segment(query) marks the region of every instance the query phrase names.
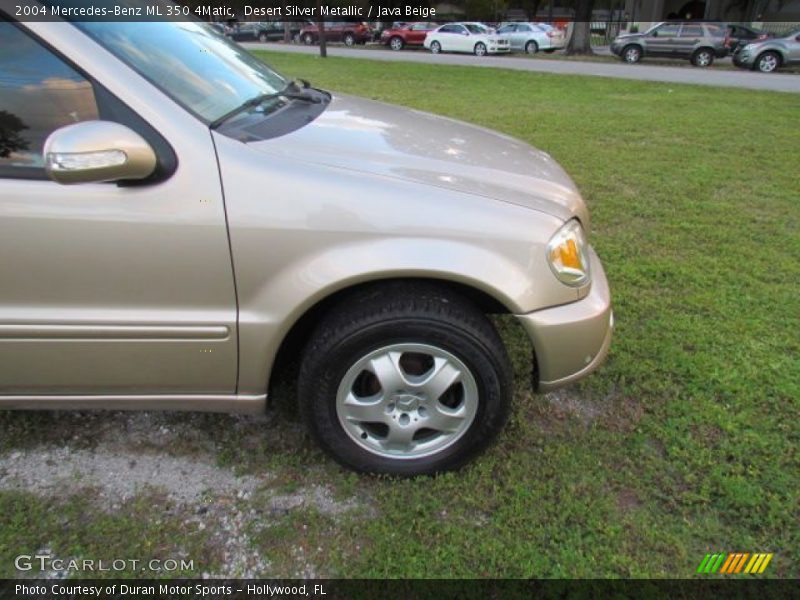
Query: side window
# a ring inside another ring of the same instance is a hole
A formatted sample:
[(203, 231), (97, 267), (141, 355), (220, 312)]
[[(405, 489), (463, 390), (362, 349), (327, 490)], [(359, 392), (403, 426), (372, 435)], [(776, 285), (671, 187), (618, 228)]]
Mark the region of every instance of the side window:
[(677, 36), (679, 27), (679, 25), (675, 24), (665, 24), (655, 30), (654, 34), (657, 34), (657, 37), (663, 37), (668, 38)]
[(10, 22), (0, 21), (0, 177), (27, 177), (43, 173), (42, 151), (45, 140), (54, 130), (69, 124), (100, 118), (92, 84), (53, 54)]
[(516, 25), (507, 25), (498, 29), (497, 33), (502, 34), (507, 34), (512, 33), (516, 31), (517, 27)]
[(696, 38), (703, 37), (703, 31), (701, 25), (690, 25), (686, 24), (688, 25), (683, 25), (680, 37), (683, 38)]
[(450, 24), (452, 25), (446, 25), (442, 27), (439, 29), (439, 33), (457, 33), (460, 31), (458, 25), (454, 25)]

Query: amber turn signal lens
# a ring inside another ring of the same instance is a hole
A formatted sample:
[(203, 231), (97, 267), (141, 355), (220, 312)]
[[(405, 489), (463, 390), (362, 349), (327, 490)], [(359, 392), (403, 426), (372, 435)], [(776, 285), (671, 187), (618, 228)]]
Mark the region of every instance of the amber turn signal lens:
[(581, 286), (589, 281), (588, 245), (582, 228), (578, 220), (571, 220), (564, 225), (551, 239), (547, 247), (548, 261), (552, 270), (558, 279), (569, 286)]

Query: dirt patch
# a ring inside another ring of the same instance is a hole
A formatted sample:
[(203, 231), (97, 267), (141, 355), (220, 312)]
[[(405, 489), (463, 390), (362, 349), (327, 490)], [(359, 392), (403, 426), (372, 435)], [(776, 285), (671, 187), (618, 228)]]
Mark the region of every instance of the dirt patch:
[[(309, 511), (329, 519), (331, 528), (350, 515), (361, 519), (376, 512), (363, 494), (340, 496), (322, 480), (326, 471), (320, 465), (287, 467), (260, 465), (270, 447), (280, 447), (285, 438), (296, 441), (281, 451), (291, 453), (304, 445), (294, 423), (275, 423), (275, 414), (257, 417), (147, 412), (113, 413), (59, 413), (15, 415), (0, 422), (0, 437), (5, 429), (17, 434), (0, 455), (0, 491), (22, 491), (48, 498), (61, 498), (78, 495), (109, 515), (126, 509), (127, 503), (146, 497), (153, 511), (180, 522), (185, 532), (201, 531), (209, 537), (212, 551), (207, 564), (223, 566), (196, 574), (205, 577), (269, 577), (310, 576), (324, 571), (313, 560), (313, 553), (284, 560), (295, 552), (296, 541), (290, 538), (280, 541), (271, 556), (281, 564), (273, 563), (259, 551), (258, 538), (269, 535), (272, 527), (294, 521), (302, 527)], [(259, 466), (241, 470), (240, 457)]]
[(536, 404), (539, 422), (544, 433), (557, 434), (567, 429), (573, 430), (576, 424), (585, 428), (597, 426), (621, 433), (631, 431), (644, 415), (644, 408), (640, 402), (622, 395), (618, 389), (614, 388), (609, 392), (601, 396), (583, 393), (578, 386), (570, 386), (542, 395), (543, 401)]
[(311, 507), (321, 514), (333, 516), (339, 515), (364, 507), (354, 498), (349, 498), (342, 500), (336, 500), (330, 489), (319, 485), (314, 485), (308, 488), (304, 488), (293, 493), (272, 495), (269, 501), (271, 510), (277, 513), (289, 512), (294, 509)]
[(87, 488), (94, 489), (107, 510), (144, 492), (162, 492), (175, 502), (190, 503), (199, 501), (206, 492), (247, 498), (262, 483), (269, 480), (269, 475), (259, 478), (251, 476), (237, 477), (231, 472), (195, 458), (175, 457), (164, 454), (145, 454), (101, 447), (90, 450), (73, 450), (68, 447), (42, 448), (13, 452), (0, 459), (0, 490), (23, 490), (43, 495), (74, 495)]
[(617, 508), (622, 512), (628, 512), (636, 509), (641, 506), (641, 502), (635, 492), (629, 489), (622, 489), (617, 493), (616, 502)]

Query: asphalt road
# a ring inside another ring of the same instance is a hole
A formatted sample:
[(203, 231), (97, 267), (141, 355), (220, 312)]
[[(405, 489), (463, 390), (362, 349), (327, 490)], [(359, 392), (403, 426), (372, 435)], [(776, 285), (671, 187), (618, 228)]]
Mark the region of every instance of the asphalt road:
[[(599, 76), (638, 80), (728, 87), (796, 93), (800, 93), (800, 75), (783, 73), (763, 74), (750, 71), (708, 68), (679, 67), (645, 63), (633, 65), (598, 61), (552, 60), (521, 57), (497, 56), (478, 57), (466, 54), (447, 54), (433, 55), (426, 51), (405, 50), (398, 52), (381, 49), (359, 48), (348, 48), (341, 46), (328, 46), (329, 56), (360, 58), (374, 60), (417, 62), (431, 64), (437, 64), (494, 67), (545, 73)], [(289, 45), (274, 43), (244, 43), (246, 48), (306, 54), (318, 54), (317, 46)]]

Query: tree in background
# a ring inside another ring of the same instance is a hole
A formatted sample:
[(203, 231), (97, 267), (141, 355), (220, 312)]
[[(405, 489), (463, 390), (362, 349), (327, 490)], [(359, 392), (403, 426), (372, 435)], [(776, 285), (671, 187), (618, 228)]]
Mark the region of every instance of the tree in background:
[(575, 0), (575, 19), (572, 25), (572, 32), (566, 50), (566, 54), (575, 55), (580, 55), (593, 54), (590, 41), (591, 27), (591, 22), (594, 0)]
[[(466, 14), (471, 20), (495, 22), (503, 20), (508, 6), (507, 0), (464, 0), (463, 7)], [(452, 2), (459, 6), (460, 2)]]
[(322, 0), (317, 0), (317, 12), (316, 10), (318, 16), (317, 25), (319, 40), (320, 57), (324, 58), (327, 57), (327, 43), (325, 31), (325, 27), (324, 22), (321, 15), (323, 10), (321, 8), (322, 4)]
[(523, 10), (525, 11), (526, 15), (529, 20), (533, 20), (535, 19), (542, 1), (543, 0), (526, 0), (523, 4)]
[(0, 110), (0, 158), (8, 158), (14, 152), (25, 150), (29, 149), (29, 143), (18, 133), (28, 128), (20, 118), (14, 114), (4, 110)]

